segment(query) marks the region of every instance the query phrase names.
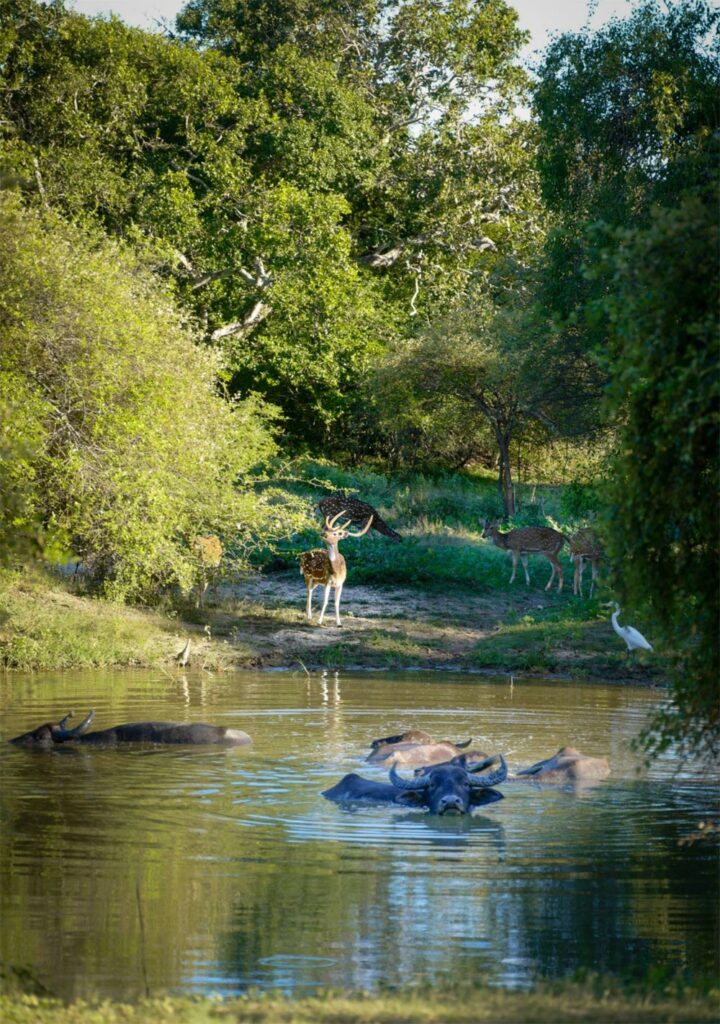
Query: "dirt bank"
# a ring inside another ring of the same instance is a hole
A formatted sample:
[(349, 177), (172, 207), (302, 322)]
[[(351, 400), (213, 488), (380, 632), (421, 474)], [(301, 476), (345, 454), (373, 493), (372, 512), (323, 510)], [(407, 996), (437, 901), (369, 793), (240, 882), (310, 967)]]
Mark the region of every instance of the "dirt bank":
[[(218, 604), (205, 610), (212, 642), (225, 642), (227, 655), (240, 667), (361, 668), (550, 673), (570, 678), (608, 679), (637, 684), (656, 684), (661, 681), (656, 662), (629, 661), (619, 638), (613, 633), (606, 615), (588, 608), (587, 618), (576, 617), (580, 606), (576, 599), (521, 586), (498, 592), (449, 591), (393, 586), (350, 585), (345, 590), (341, 612), (341, 627), (336, 627), (333, 614), (327, 614), (323, 627), (317, 624), (321, 595), (316, 591), (314, 622), (305, 619), (305, 588), (297, 573), (282, 573), (255, 577), (236, 587), (224, 589)], [(203, 628), (197, 625), (192, 631), (197, 637)]]
[(252, 577), (209, 597), (206, 607), (199, 611), (190, 606), (166, 611), (134, 608), (74, 593), (68, 581), (44, 573), (0, 574), (0, 665), (29, 671), (120, 666), (158, 666), (173, 670), (176, 656), (190, 637), (192, 644), (191, 668), (218, 671), (235, 668), (434, 670), (537, 674), (651, 685), (663, 684), (662, 655), (652, 652), (629, 660), (622, 642), (611, 629), (606, 610), (568, 594), (546, 593), (540, 587), (448, 584), (378, 586), (349, 581), (343, 596), (341, 627), (336, 626), (331, 612), (322, 627), (317, 624), (320, 594), (316, 593), (313, 623), (305, 618), (305, 588), (298, 572), (284, 572)]

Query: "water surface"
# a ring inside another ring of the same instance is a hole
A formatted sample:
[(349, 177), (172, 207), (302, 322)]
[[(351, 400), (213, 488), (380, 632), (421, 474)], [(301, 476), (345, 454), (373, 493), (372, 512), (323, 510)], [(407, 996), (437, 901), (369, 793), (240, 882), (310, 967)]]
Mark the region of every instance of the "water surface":
[[(235, 993), (255, 986), (303, 993), (320, 986), (367, 986), (472, 977), (499, 984), (526, 985), (536, 976), (559, 977), (582, 967), (609, 973), (645, 972), (651, 965), (708, 972), (718, 970), (718, 847), (678, 845), (678, 839), (714, 810), (716, 787), (670, 757), (643, 774), (628, 745), (662, 695), (633, 688), (500, 680), (444, 674), (391, 675), (187, 674), (137, 672), (1, 678), (2, 741), (74, 708), (78, 715), (94, 706), (97, 727), (146, 719), (213, 722), (247, 730), (255, 740), (252, 749), (135, 748), (34, 753), (0, 744), (1, 811), (0, 826), (2, 960), (26, 969), (58, 996), (96, 995), (129, 998), (151, 991)], [(527, 765), (567, 743), (611, 758), (612, 776), (586, 792), (506, 783), (504, 800), (462, 819), (439, 818), (402, 808), (339, 809), (319, 795), (349, 770), (382, 780), (384, 772), (361, 764), (371, 739), (413, 726), (505, 754), (511, 766)]]

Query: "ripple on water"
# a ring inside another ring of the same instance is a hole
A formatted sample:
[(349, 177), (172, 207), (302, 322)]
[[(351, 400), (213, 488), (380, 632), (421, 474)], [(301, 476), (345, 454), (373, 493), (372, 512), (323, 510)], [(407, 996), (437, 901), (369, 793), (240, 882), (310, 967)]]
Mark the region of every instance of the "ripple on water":
[[(718, 969), (718, 847), (678, 847), (678, 840), (716, 810), (716, 789), (687, 763), (679, 768), (668, 756), (643, 773), (629, 745), (659, 697), (652, 692), (610, 687), (574, 686), (434, 675), (311, 678), (287, 675), (168, 676), (140, 673), (0, 680), (3, 739), (67, 712), (95, 707), (97, 727), (142, 719), (212, 721), (251, 732), (252, 748), (69, 750), (44, 756), (0, 745), (2, 879), (0, 956), (31, 970), (58, 995), (130, 996), (144, 992), (146, 972), (152, 990), (237, 992), (252, 986), (304, 991), (320, 986), (403, 984), (425, 978), (482, 977), (487, 983), (526, 986), (536, 973), (558, 977), (583, 966), (610, 973), (655, 966)], [(587, 791), (508, 782), (503, 800), (463, 818), (440, 818), (399, 807), (338, 808), (319, 795), (350, 770), (377, 780), (388, 778), (385, 769), (363, 764), (371, 739), (413, 726), (507, 756), (512, 767), (530, 764), (568, 743), (611, 758), (612, 776)]]

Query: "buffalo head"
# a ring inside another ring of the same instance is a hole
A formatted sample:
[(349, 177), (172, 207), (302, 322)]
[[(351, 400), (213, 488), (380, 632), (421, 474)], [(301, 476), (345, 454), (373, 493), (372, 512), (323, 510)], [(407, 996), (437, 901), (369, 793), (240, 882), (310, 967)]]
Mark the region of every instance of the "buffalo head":
[(401, 793), (414, 796), (421, 803), (426, 804), (432, 814), (466, 814), (473, 804), (487, 802), (491, 788), (505, 781), (507, 777), (507, 767), (503, 757), (499, 755), (500, 767), (492, 773), (480, 774), (495, 759), (489, 758), (468, 768), (465, 762), (465, 756), (461, 755), (446, 763), (421, 770), (412, 780), (400, 776), (393, 765), (389, 773), (390, 783)]
[(70, 712), (58, 723), (46, 723), (29, 732), (16, 737), (10, 741), (14, 744), (20, 746), (48, 749), (55, 745), (76, 739), (82, 736), (90, 726), (94, 718), (95, 712), (91, 710), (84, 720), (73, 729), (68, 729), (67, 724), (74, 712)]

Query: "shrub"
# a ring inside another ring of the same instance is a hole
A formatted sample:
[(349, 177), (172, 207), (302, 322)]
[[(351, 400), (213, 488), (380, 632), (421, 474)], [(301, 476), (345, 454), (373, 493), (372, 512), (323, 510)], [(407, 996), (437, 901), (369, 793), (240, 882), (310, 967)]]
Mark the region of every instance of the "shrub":
[(167, 585), (191, 586), (194, 566), (189, 540), (204, 533), (232, 539), (241, 558), (243, 538), (277, 532), (289, 515), (279, 515), (274, 495), (256, 495), (251, 488), (252, 467), (273, 453), (272, 410), (254, 398), (232, 403), (217, 393), (221, 368), (217, 355), (198, 346), (192, 331), (177, 312), (170, 294), (126, 248), (46, 214), (27, 213), (8, 195), (0, 203), (0, 271), (4, 285), (0, 300), (0, 396), (12, 390), (33, 413), (36, 425), (30, 436), (21, 416), (5, 426), (2, 438), (9, 456), (0, 456), (0, 470), (5, 478), (23, 472), (27, 488), (19, 500), (76, 556), (85, 561), (108, 597), (148, 598)]

